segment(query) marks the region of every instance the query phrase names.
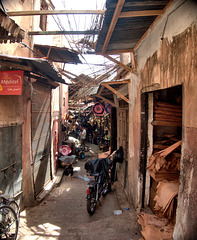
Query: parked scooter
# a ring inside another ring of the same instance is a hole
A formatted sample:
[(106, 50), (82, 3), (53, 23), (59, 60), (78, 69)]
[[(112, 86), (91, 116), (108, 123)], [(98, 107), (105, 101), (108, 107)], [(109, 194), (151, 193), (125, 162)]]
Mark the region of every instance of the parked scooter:
[(107, 158), (102, 158), (89, 161), (85, 163), (85, 168), (88, 173), (95, 178), (92, 180), (87, 184), (87, 210), (90, 215), (93, 215), (95, 212), (97, 204), (98, 203), (101, 196), (105, 196), (107, 193), (111, 191), (111, 184), (117, 180), (116, 175), (116, 163), (118, 162), (122, 162), (123, 160), (123, 150), (121, 146), (120, 149), (113, 153), (113, 157), (112, 155), (113, 160), (111, 160), (110, 156)]

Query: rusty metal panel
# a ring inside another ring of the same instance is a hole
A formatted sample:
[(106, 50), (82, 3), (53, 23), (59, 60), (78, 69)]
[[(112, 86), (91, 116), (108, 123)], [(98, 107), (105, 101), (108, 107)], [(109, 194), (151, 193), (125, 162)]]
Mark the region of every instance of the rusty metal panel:
[(9, 195), (13, 197), (22, 192), (22, 126), (20, 125), (15, 125), (17, 126), (12, 126), (4, 127), (0, 128), (0, 188), (4, 193), (8, 193)]
[(32, 148), (34, 168), (34, 180), (35, 194), (38, 195), (42, 191), (44, 186), (51, 178), (51, 158), (50, 154), (51, 144), (51, 136), (50, 132), (51, 120), (51, 90), (50, 86), (39, 82), (33, 84), (32, 108)]

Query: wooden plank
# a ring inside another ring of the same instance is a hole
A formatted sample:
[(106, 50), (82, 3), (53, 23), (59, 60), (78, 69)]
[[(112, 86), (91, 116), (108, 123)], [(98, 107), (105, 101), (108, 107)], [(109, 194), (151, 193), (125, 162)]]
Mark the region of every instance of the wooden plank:
[(118, 19), (121, 11), (122, 11), (122, 8), (124, 4), (125, 0), (118, 0), (118, 3), (117, 3), (115, 11), (113, 17), (111, 21), (110, 27), (109, 27), (107, 35), (105, 39), (101, 53), (104, 54), (110, 41), (112, 35)]
[(154, 106), (155, 110), (156, 112), (156, 110), (168, 112), (174, 112), (182, 114), (180, 113), (182, 113), (182, 109), (176, 108), (165, 107), (159, 106)]
[(154, 117), (158, 117), (163, 118), (161, 117), (169, 119), (174, 119), (181, 120), (182, 118), (182, 117), (173, 115), (169, 115), (166, 113), (167, 114), (162, 114), (154, 113)]
[[(133, 49), (115, 49), (113, 50), (105, 51), (105, 54), (110, 55), (114, 55), (124, 53), (129, 53), (133, 52)], [(102, 55), (102, 53), (101, 52), (97, 52), (96, 55)]]
[(100, 97), (102, 90), (103, 92), (104, 86), (102, 85), (98, 93), (98, 94)]
[(113, 62), (117, 64), (129, 72), (132, 71), (133, 73), (133, 70), (129, 67), (121, 62), (116, 60), (116, 59), (113, 58), (108, 55), (103, 54), (103, 56), (107, 58)]
[(113, 106), (116, 106), (114, 105), (116, 104), (111, 101), (107, 99), (100, 95), (95, 95), (95, 97), (97, 97), (109, 103)]
[(69, 74), (75, 77), (79, 77), (75, 74), (71, 73), (71, 72), (64, 69), (58, 68), (58, 69), (61, 73), (64, 72)]
[(111, 86), (110, 87), (108, 83), (100, 83), (110, 90), (115, 94), (121, 98), (128, 103), (129, 103), (129, 99), (128, 99), (113, 88)]
[(182, 106), (174, 104), (173, 104), (166, 102), (161, 102), (157, 101), (159, 102), (155, 102), (155, 105), (165, 107), (174, 108), (178, 109), (182, 109)]
[(66, 14), (101, 14), (101, 15), (105, 14), (105, 10), (35, 10), (31, 11), (7, 11), (7, 14), (10, 16), (27, 16), (44, 15), (49, 15)]
[(149, 16), (161, 15), (163, 14), (163, 10), (145, 10), (143, 11), (135, 11), (125, 12), (121, 12), (119, 18), (129, 18), (134, 17)]
[(167, 111), (158, 109), (155, 109), (154, 112), (155, 114), (159, 114), (170, 115), (182, 117), (182, 112), (171, 111)]
[(130, 79), (125, 79), (127, 80), (123, 80), (119, 81), (120, 80), (108, 82), (107, 83), (111, 85), (116, 84), (125, 84), (130, 82)]
[(32, 36), (30, 35), (94, 35), (99, 33), (98, 31), (92, 30), (88, 30), (84, 31), (30, 31), (29, 30), (28, 35)]
[(103, 78), (105, 76), (119, 67), (118, 65), (114, 66), (112, 69), (108, 70), (108, 71), (97, 78), (94, 80), (97, 82)]
[(173, 122), (165, 121), (158, 121), (154, 120), (154, 122), (153, 120), (151, 124), (154, 126), (169, 126), (182, 127), (182, 123)]

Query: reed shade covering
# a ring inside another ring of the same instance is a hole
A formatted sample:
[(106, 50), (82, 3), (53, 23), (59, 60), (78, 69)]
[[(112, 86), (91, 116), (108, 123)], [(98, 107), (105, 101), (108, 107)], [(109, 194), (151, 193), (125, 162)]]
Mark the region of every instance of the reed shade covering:
[(100, 116), (104, 115), (105, 111), (105, 109), (103, 105), (100, 103), (98, 102), (93, 105), (92, 110), (93, 111), (95, 115)]

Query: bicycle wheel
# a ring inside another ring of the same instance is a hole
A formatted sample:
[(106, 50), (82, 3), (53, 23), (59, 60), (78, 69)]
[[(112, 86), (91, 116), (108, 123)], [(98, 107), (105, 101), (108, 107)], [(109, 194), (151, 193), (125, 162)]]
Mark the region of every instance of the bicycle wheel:
[(18, 219), (19, 219), (20, 213), (20, 208), (18, 204), (15, 200), (11, 200), (9, 203), (9, 207), (10, 205), (14, 210), (16, 214)]
[(12, 207), (7, 205), (3, 205), (1, 206), (0, 207), (0, 239), (9, 239), (16, 240), (18, 231), (18, 220), (15, 212), (12, 208)]

